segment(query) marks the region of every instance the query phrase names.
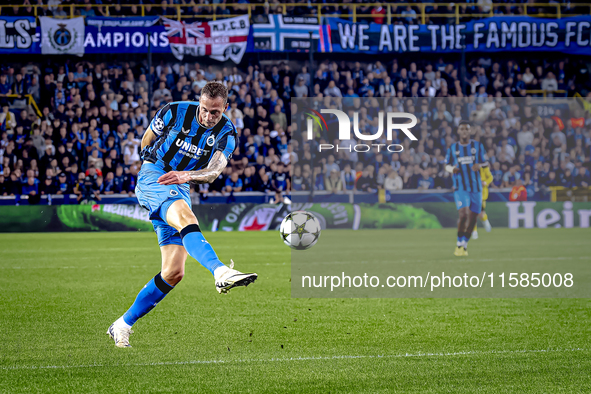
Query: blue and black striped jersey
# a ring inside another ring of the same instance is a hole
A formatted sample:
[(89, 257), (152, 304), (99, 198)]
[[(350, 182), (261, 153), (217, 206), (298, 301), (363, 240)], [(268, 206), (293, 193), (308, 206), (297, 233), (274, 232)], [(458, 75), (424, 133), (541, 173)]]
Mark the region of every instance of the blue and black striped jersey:
[(453, 175), (453, 183), (455, 191), (478, 192), (482, 192), (482, 184), (480, 176), (480, 171), (472, 171), (472, 164), (483, 164), (489, 162), (485, 150), (481, 143), (471, 139), (467, 145), (463, 145), (458, 142), (451, 145), (447, 152), (445, 160), (447, 164), (451, 165), (460, 169), (459, 173)]
[(144, 148), (142, 152), (142, 158), (157, 165), (166, 171), (191, 171), (206, 168), (216, 149), (222, 151), (226, 158), (230, 159), (236, 145), (236, 128), (224, 113), (219, 123), (209, 130), (198, 122), (198, 112), (199, 102), (173, 102), (166, 105), (159, 110), (150, 123), (150, 127), (157, 137), (152, 145)]

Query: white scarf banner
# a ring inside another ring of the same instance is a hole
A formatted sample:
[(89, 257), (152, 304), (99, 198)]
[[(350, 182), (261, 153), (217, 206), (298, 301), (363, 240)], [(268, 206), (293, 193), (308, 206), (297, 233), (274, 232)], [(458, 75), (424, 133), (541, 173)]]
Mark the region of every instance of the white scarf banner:
[(250, 24), (247, 15), (238, 17), (209, 22), (203, 22), (187, 23), (163, 18), (164, 25), (166, 29), (172, 53), (180, 60), (186, 55), (199, 56), (209, 56), (215, 60), (224, 61), (230, 59), (236, 63), (240, 62), (245, 52), (247, 47)]

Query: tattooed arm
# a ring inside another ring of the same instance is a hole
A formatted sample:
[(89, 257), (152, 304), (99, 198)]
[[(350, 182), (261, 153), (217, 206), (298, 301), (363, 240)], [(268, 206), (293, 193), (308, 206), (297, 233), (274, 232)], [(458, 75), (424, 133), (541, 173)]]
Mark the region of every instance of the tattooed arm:
[(228, 162), (222, 151), (217, 150), (214, 153), (206, 169), (195, 171), (171, 171), (161, 176), (158, 180), (159, 183), (164, 185), (181, 184), (189, 182), (200, 184), (211, 183), (222, 173)]
[(228, 161), (224, 155), (222, 151), (217, 150), (214, 153), (206, 169), (195, 171), (189, 171), (191, 178), (190, 182), (199, 184), (212, 183), (222, 172), (226, 168)]

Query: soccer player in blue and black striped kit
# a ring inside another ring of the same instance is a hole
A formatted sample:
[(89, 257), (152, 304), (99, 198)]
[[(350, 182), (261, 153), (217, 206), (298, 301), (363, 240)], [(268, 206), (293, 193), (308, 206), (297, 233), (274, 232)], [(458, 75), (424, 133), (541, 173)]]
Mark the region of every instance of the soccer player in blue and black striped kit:
[(480, 168), (488, 165), (488, 159), (483, 145), (479, 142), (470, 139), (471, 132), (469, 122), (461, 121), (458, 127), (459, 142), (453, 143), (448, 150), (446, 156), (446, 171), (453, 173), (454, 198), (459, 214), (457, 241), (454, 256), (468, 256), (467, 246), (478, 216), (482, 209), (482, 182), (480, 176)]
[(143, 137), (141, 146), (143, 163), (135, 190), (140, 205), (149, 211), (161, 250), (162, 258), (162, 269), (139, 293), (129, 310), (112, 324), (107, 331), (118, 347), (129, 347), (129, 338), (133, 324), (152, 309), (180, 282), (184, 275), (185, 262), (188, 254), (193, 257), (213, 274), (217, 291), (224, 294), (235, 286), (246, 286), (256, 280), (257, 274), (252, 273), (246, 274), (233, 269), (233, 262), (229, 267), (223, 264), (202, 234), (191, 206), (189, 183), (211, 183), (218, 177), (226, 166), (236, 146), (236, 128), (224, 113), (227, 109), (227, 88), (219, 82), (208, 82), (202, 89), (199, 102), (174, 102), (163, 106), (152, 120)]

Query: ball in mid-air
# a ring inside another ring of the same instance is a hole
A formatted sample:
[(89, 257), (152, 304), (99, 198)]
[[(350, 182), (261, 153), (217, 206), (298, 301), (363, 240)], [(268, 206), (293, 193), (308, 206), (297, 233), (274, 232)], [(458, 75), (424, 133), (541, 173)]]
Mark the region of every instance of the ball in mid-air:
[(303, 250), (308, 249), (315, 245), (320, 235), (321, 229), (320, 223), (314, 215), (306, 211), (293, 211), (286, 216), (281, 223), (280, 230), (281, 237), (284, 243), (294, 249), (299, 250)]

